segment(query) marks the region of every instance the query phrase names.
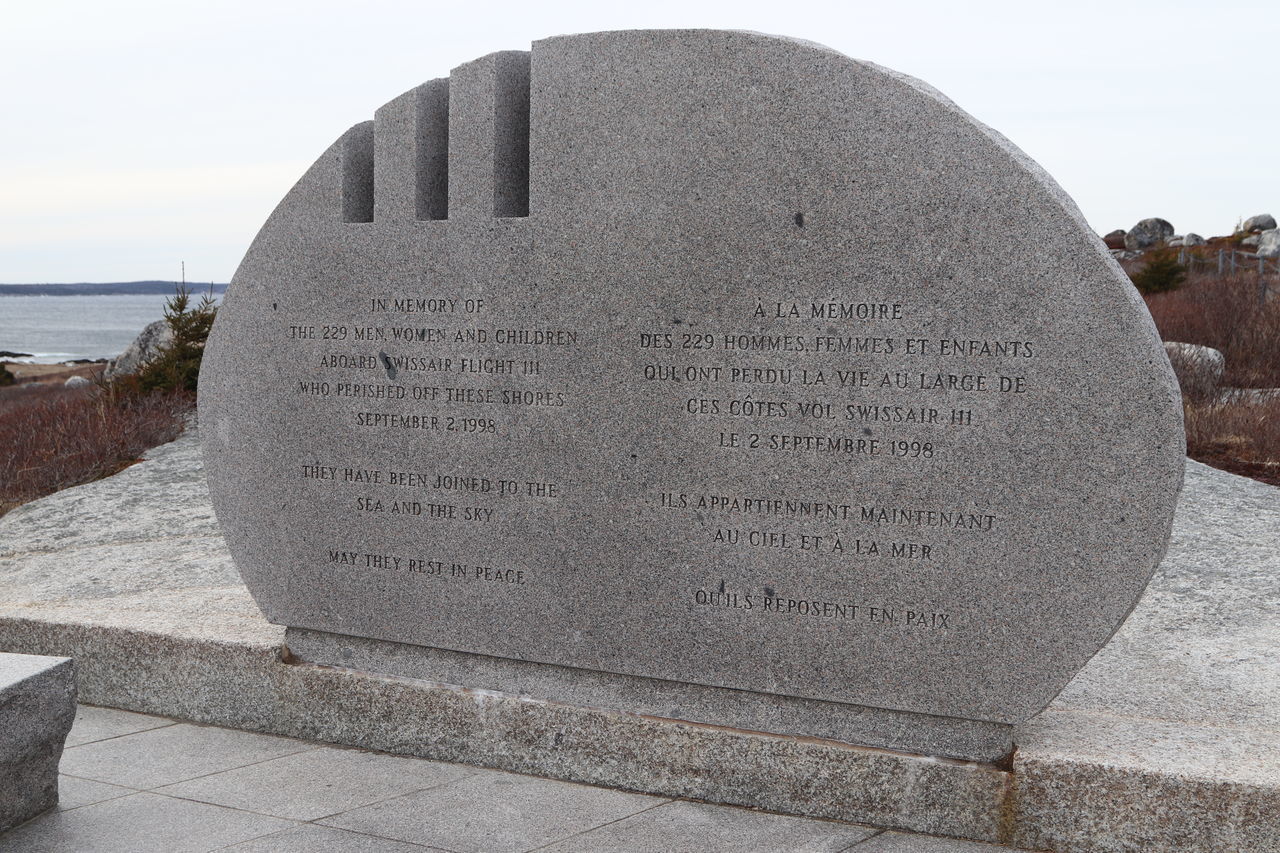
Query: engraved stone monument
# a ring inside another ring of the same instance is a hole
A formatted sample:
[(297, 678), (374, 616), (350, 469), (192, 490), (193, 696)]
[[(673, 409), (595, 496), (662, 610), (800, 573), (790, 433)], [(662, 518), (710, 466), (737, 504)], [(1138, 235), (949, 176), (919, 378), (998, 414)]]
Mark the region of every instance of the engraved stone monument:
[(1166, 546), (1185, 453), (1177, 384), (1143, 303), (1065, 193), (1024, 154), (921, 82), (812, 44), (739, 31), (633, 31), (558, 37), (472, 61), (389, 102), (326, 150), (268, 219), (234, 278), (207, 349), (199, 403), (210, 490), (232, 553), (268, 619), (286, 626), (295, 659), (684, 720), (986, 761), (1008, 754), (1013, 725), (1039, 711), (1110, 637), (1141, 595)]

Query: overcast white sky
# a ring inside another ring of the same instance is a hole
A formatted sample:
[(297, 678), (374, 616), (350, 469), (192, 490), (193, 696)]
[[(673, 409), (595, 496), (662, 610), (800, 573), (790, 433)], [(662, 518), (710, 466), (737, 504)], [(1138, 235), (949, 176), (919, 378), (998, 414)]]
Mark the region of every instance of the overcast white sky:
[(914, 2), (630, 3), (614, 10), (599, 2), (272, 2), (128, 2), (0, 1), (0, 282), (106, 281), (177, 278), (183, 260), (189, 281), (227, 281), (266, 216), (302, 172), (341, 132), (408, 88), (478, 56), (555, 34), (612, 29), (698, 27), (748, 29), (809, 39), (924, 79), (1025, 150), (1065, 187), (1100, 233), (1155, 215), (1205, 236), (1229, 232), (1239, 217), (1280, 210), (1280, 102), (1275, 60), (1280, 53), (1280, 6), (1275, 2), (1237, 2), (1219, 11), (1206, 2)]

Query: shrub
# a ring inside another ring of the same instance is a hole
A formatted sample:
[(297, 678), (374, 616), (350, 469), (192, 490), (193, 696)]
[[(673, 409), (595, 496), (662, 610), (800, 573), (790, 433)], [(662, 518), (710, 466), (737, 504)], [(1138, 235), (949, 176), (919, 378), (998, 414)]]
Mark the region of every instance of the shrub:
[(1251, 400), (1247, 398), (1229, 398), (1212, 403), (1200, 404), (1184, 399), (1188, 454), (1191, 458), (1214, 467), (1274, 485), (1280, 486), (1280, 398), (1265, 400)]
[(1135, 286), (1142, 294), (1155, 294), (1176, 290), (1186, 278), (1187, 268), (1179, 263), (1177, 251), (1169, 248), (1148, 251), (1145, 263), (1141, 269), (1129, 275)]
[(1199, 350), (1191, 346), (1181, 346), (1168, 350), (1168, 355), (1181, 391), (1184, 402), (1199, 404), (1215, 402), (1220, 394), (1220, 373), (1208, 350)]
[(0, 387), (3, 387), (12, 385), (16, 382), (16, 378), (14, 376), (7, 368), (4, 364), (0, 364)]
[(181, 392), (131, 396), (114, 395), (95, 386), (68, 388), (58, 385), (29, 388), (29, 392), (0, 399), (0, 514), (22, 503), (70, 487), (113, 474), (136, 461), (145, 450), (171, 440), (182, 431), (184, 418), (193, 405), (190, 395)]
[(134, 380), (138, 392), (145, 393), (156, 391), (177, 391), (196, 392), (200, 367), (205, 344), (216, 314), (216, 307), (211, 296), (205, 294), (198, 303), (192, 305), (189, 290), (181, 286), (166, 305), (164, 316), (173, 334), (172, 339), (160, 349), (156, 356), (141, 369)]
[(1263, 388), (1280, 387), (1280, 298), (1259, 300), (1257, 275), (1242, 272), (1234, 276), (1219, 277), (1211, 274), (1190, 274), (1185, 286), (1175, 291), (1146, 296), (1146, 302), (1163, 340), (1189, 343), (1213, 347), (1223, 353), (1227, 365), (1221, 383), (1228, 386)]
[(1235, 276), (1217, 276), (1209, 272), (1191, 271), (1184, 286), (1174, 291), (1146, 295), (1146, 301), (1162, 339), (1214, 347), (1225, 356), (1225, 370), (1220, 387), (1210, 387), (1198, 381), (1196, 372), (1181, 371), (1188, 455), (1199, 462), (1264, 482), (1280, 485), (1280, 400), (1264, 394), (1233, 393), (1229, 388), (1280, 389), (1280, 298), (1259, 299), (1259, 280), (1255, 273), (1241, 271)]

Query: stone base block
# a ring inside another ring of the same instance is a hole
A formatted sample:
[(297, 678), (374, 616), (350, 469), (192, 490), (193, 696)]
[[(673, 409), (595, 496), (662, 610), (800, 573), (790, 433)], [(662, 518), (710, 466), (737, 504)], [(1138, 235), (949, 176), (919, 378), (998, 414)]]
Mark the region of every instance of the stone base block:
[(0, 832), (24, 822), (58, 804), (58, 767), (65, 740), (75, 716), (76, 690), (73, 664), (71, 658), (28, 655), (0, 654)]
[(1006, 766), (919, 756), (814, 738), (766, 734), (543, 700), (521, 695), (297, 662), (281, 645), (283, 629), (217, 615), (228, 594), (216, 590), (160, 601), (146, 595), (146, 607), (172, 606), (169, 615), (140, 614), (119, 601), (111, 605), (117, 623), (129, 615), (131, 627), (108, 626), (105, 609), (63, 611), (52, 621), (0, 616), (0, 648), (72, 655), (83, 673), (81, 691), (84, 702), (239, 728), (656, 794), (1065, 853), (1133, 853), (1140, 850), (1197, 853), (1280, 850), (1280, 742), (1272, 732), (1170, 723), (1079, 712), (1047, 712), (1018, 730), (1016, 753)]
[(1013, 726), (994, 722), (968, 720), (609, 673), (383, 641), (290, 627), (286, 633), (286, 646), (297, 661), (469, 687), (573, 705), (609, 709), (662, 718), (772, 734), (807, 736), (908, 753), (993, 763), (1004, 761), (1012, 751)]

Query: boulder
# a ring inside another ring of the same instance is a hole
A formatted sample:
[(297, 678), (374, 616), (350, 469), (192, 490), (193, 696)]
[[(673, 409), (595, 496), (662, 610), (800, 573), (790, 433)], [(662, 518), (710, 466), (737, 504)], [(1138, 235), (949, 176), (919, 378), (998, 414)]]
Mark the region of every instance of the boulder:
[(1125, 236), (1125, 248), (1131, 251), (1142, 250), (1173, 237), (1175, 229), (1168, 221), (1158, 218), (1147, 218), (1137, 223)]
[(1183, 237), (1182, 244), (1184, 246), (1200, 246), (1206, 244), (1206, 240), (1201, 236), (1193, 232), (1190, 232)]
[(1104, 242), (1109, 249), (1123, 249), (1125, 244), (1126, 231), (1122, 229), (1118, 229), (1110, 232), (1103, 237)]
[(65, 387), (72, 388), (89, 386), (93, 383), (90, 380), (83, 376), (73, 375), (64, 382)]
[(114, 379), (124, 375), (135, 373), (157, 356), (161, 348), (172, 340), (172, 331), (165, 320), (158, 320), (146, 326), (136, 339), (117, 358), (110, 362), (104, 372), (105, 379)]
[(1262, 232), (1257, 239), (1257, 254), (1262, 257), (1274, 258), (1275, 257), (1280, 257), (1280, 229), (1274, 228)]
[(1180, 236), (1175, 236), (1167, 241), (1167, 245), (1171, 247), (1180, 247), (1184, 245), (1184, 238)]
[(1250, 248), (1258, 246), (1260, 241), (1260, 235), (1252, 235), (1241, 240), (1240, 245), (1244, 247), (1250, 247)]
[(1277, 228), (1277, 223), (1274, 217), (1269, 214), (1260, 214), (1246, 219), (1242, 225), (1241, 230), (1245, 232), (1250, 232), (1271, 230)]
[(1164, 346), (1185, 397), (1204, 399), (1210, 398), (1216, 395), (1225, 369), (1225, 358), (1222, 352), (1212, 347), (1179, 342), (1166, 342)]

